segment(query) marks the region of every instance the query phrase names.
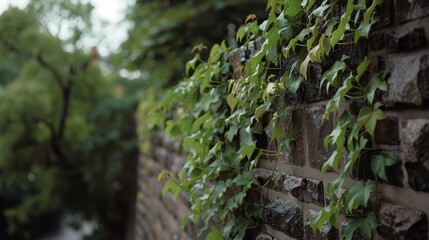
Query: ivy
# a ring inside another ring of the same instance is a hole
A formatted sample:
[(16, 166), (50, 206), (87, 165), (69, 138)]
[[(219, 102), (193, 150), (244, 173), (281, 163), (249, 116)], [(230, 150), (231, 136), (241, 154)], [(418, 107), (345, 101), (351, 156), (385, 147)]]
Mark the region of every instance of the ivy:
[[(244, 65), (238, 65), (232, 70), (227, 56), (231, 50), (224, 42), (212, 46), (205, 61), (202, 57), (206, 47), (202, 45), (195, 46), (195, 57), (186, 64), (187, 77), (164, 97), (151, 122), (161, 124), (167, 136), (183, 136), (183, 145), (188, 153), (187, 162), (179, 173), (164, 171), (159, 176), (168, 178), (163, 193), (170, 191), (175, 199), (182, 192), (186, 193), (191, 204), (192, 213), (184, 222), (204, 223), (199, 233), (208, 232), (206, 239), (243, 239), (248, 228), (257, 227), (261, 218), (263, 203), (250, 198), (249, 191), (263, 187), (252, 177), (251, 172), (258, 164), (259, 159), (266, 156), (274, 156), (288, 150), (293, 137), (291, 133), (283, 134), (284, 129), (279, 123), (291, 116), (295, 106), (279, 101), (285, 94), (297, 95), (301, 87), (307, 83), (309, 66), (322, 63), (327, 57), (331, 59), (335, 56), (332, 52), (340, 50), (345, 45), (357, 45), (362, 37), (366, 39), (372, 26), (377, 20), (375, 14), (376, 7), (381, 4), (381, 0), (347, 0), (342, 16), (336, 15), (335, 10), (339, 4), (338, 0), (315, 1), (285, 0), (267, 0), (267, 8), (270, 12), (267, 20), (260, 23), (254, 14), (249, 15), (236, 33), (236, 40), (248, 47), (251, 41), (262, 41), (262, 46), (254, 51)], [(350, 64), (349, 56), (343, 55), (324, 72), (320, 81), (320, 91), (337, 90), (327, 104), (323, 118), (326, 122), (336, 113), (334, 130), (324, 140), (326, 150), (333, 149), (332, 154), (322, 167), (322, 175), (330, 168), (338, 173), (338, 177), (327, 185), (326, 192), (330, 202), (310, 221), (314, 231), (321, 230), (326, 222), (337, 227), (340, 215), (344, 213), (351, 223), (344, 229), (343, 236), (349, 240), (357, 230), (365, 238), (371, 238), (371, 232), (377, 225), (374, 214), (370, 211), (372, 198), (377, 194), (377, 182), (352, 179), (356, 163), (365, 151), (371, 148), (375, 127), (378, 121), (385, 118), (381, 103), (376, 100), (378, 92), (387, 90), (386, 74), (373, 69), (370, 59), (364, 58), (356, 68)], [(381, 179), (386, 180), (385, 167), (395, 164), (396, 160), (389, 153), (382, 153), (371, 157), (371, 168), (374, 174)], [(365, 103), (356, 117), (348, 110), (341, 110), (348, 102), (358, 100)], [(269, 150), (257, 136), (263, 134), (265, 129), (272, 133), (268, 142), (276, 144), (278, 150)], [(293, 62), (287, 70), (282, 73), (283, 61)], [(346, 191), (343, 186), (346, 181), (353, 183)], [(234, 79), (231, 72), (238, 73), (241, 77)]]

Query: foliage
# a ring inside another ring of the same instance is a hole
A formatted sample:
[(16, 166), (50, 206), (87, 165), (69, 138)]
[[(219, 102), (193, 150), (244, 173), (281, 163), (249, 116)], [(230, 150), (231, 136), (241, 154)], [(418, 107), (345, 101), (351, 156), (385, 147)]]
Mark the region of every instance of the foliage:
[[(0, 196), (16, 196), (12, 199), (6, 199), (7, 207), (4, 213), (8, 221), (9, 233), (30, 235), (37, 231), (37, 223), (45, 214), (64, 210), (81, 215), (86, 219), (95, 221), (103, 228), (108, 229), (113, 234), (120, 234), (125, 220), (124, 210), (128, 203), (123, 200), (125, 194), (124, 185), (128, 183), (120, 173), (137, 156), (133, 114), (137, 104), (136, 98), (115, 97), (113, 93), (114, 85), (112, 79), (102, 75), (98, 66), (91, 63), (91, 57), (80, 48), (81, 37), (90, 31), (89, 20), (92, 6), (74, 1), (35, 1), (31, 1), (26, 9), (10, 8), (0, 16), (0, 53), (2, 57), (0, 64), (0, 150)], [(71, 22), (72, 36), (65, 40), (61, 40), (51, 32), (51, 27), (46, 23), (54, 19), (67, 21), (67, 16)]]
[[(377, 21), (375, 10), (382, 1), (347, 0), (341, 15), (338, 14), (341, 3), (337, 1), (283, 1), (269, 0), (267, 6), (270, 12), (267, 20), (259, 24), (253, 15), (249, 15), (244, 26), (238, 29), (236, 39), (245, 45), (261, 36), (263, 40), (261, 48), (255, 51), (244, 65), (231, 70), (226, 57), (230, 50), (224, 42), (212, 46), (206, 61), (201, 55), (202, 46), (193, 59), (186, 64), (187, 77), (169, 92), (152, 118), (153, 122), (164, 122), (164, 132), (171, 136), (184, 136), (184, 147), (189, 153), (187, 162), (179, 173), (161, 172), (160, 177), (168, 177), (163, 194), (170, 190), (175, 198), (183, 191), (190, 195), (192, 214), (185, 222), (204, 221), (204, 227), (200, 231), (210, 230), (207, 238), (222, 236), (226, 239), (243, 239), (246, 233), (246, 229), (256, 227), (262, 211), (261, 205), (250, 198), (250, 190), (260, 187), (250, 173), (256, 167), (259, 159), (265, 155), (275, 155), (288, 148), (288, 143), (293, 140), (291, 134), (283, 134), (278, 122), (290, 116), (294, 106), (290, 104), (278, 103), (277, 99), (285, 94), (298, 94), (300, 87), (307, 83), (309, 66), (319, 64), (327, 58), (336, 60), (322, 75), (319, 87), (328, 91), (334, 87), (337, 91), (327, 104), (324, 119), (329, 120), (334, 111), (338, 116), (334, 129), (325, 139), (326, 148), (334, 148), (331, 156), (323, 166), (322, 173), (331, 168), (338, 172), (338, 179), (328, 184), (326, 192), (330, 203), (311, 220), (313, 230), (320, 230), (326, 222), (336, 227), (341, 213), (345, 213), (351, 221), (342, 234), (349, 240), (357, 230), (365, 238), (371, 238), (371, 230), (377, 226), (374, 214), (370, 212), (372, 196), (376, 195), (376, 182), (351, 179), (357, 161), (370, 146), (377, 121), (385, 118), (381, 103), (377, 101), (377, 91), (387, 91), (384, 73), (379, 73), (371, 59), (365, 58), (357, 64), (344, 54), (340, 59), (335, 53), (350, 45), (355, 48), (362, 38), (367, 38), (372, 25)], [(384, 168), (393, 164), (395, 160), (389, 155), (385, 153), (372, 157), (372, 169), (377, 176), (385, 180)], [(344, 102), (358, 100), (365, 104), (356, 117), (348, 110), (340, 110)], [(277, 151), (267, 150), (267, 142), (262, 139), (264, 129), (272, 133), (270, 141), (277, 142)], [(292, 61), (291, 67), (284, 72), (280, 70), (283, 61)], [(354, 183), (348, 190), (342, 189), (345, 181)], [(231, 72), (238, 73), (242, 72), (240, 79), (232, 79)]]

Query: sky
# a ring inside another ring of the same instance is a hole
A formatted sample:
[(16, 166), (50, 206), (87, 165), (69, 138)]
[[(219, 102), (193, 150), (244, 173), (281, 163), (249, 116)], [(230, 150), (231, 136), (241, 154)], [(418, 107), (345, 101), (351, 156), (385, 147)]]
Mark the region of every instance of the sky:
[[(93, 30), (97, 33), (101, 33), (109, 37), (104, 37), (101, 43), (96, 39), (89, 39), (85, 41), (88, 46), (85, 46), (87, 49), (93, 46), (97, 46), (101, 55), (104, 56), (111, 52), (114, 52), (119, 46), (122, 41), (126, 39), (128, 27), (130, 26), (125, 23), (121, 23), (125, 16), (125, 12), (127, 5), (134, 1), (130, 0), (88, 0), (95, 8), (93, 14), (94, 17), (105, 21), (108, 23), (107, 27), (102, 28), (99, 26), (95, 26)], [(0, 0), (0, 14), (7, 9), (10, 5), (20, 7), (25, 7), (29, 0)]]

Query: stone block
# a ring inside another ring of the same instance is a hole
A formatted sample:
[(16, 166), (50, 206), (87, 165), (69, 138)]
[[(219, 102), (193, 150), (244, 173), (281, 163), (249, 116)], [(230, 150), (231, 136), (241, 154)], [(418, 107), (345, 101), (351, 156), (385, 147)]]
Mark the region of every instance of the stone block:
[(377, 218), (380, 225), (377, 230), (380, 235), (386, 239), (414, 239), (419, 240), (428, 239), (428, 224), (427, 220), (426, 213), (408, 208), (403, 206), (389, 204), (389, 203), (382, 202), (378, 207), (377, 212)]
[(283, 183), (285, 192), (290, 192), (292, 196), (302, 201), (315, 204), (320, 206), (324, 206), (324, 194), (323, 183), (322, 181), (306, 179), (293, 176), (287, 176)]
[(300, 205), (293, 203), (276, 200), (268, 203), (264, 208), (263, 221), (268, 224), (274, 229), (280, 231), (293, 238), (300, 240), (304, 238), (303, 221), (302, 208)]
[(256, 238), (255, 240), (273, 240), (273, 237), (265, 233), (259, 233)]
[(292, 118), (292, 130), (295, 140), (291, 142), (291, 163), (297, 166), (304, 166), (305, 164), (305, 156), (304, 143), (305, 145), (304, 136), (303, 115), (303, 110), (302, 109), (298, 109), (294, 111)]
[(428, 54), (421, 57), (416, 55), (403, 57), (389, 60), (388, 65), (388, 70), (390, 75), (387, 81), (389, 88), (387, 92), (383, 94), (383, 103), (390, 108), (396, 104), (410, 104), (420, 106), (425, 102), (429, 100), (429, 83), (428, 74), (429, 70), (428, 63)]
[(398, 145), (400, 141), (399, 138), (399, 127), (398, 118), (396, 117), (388, 117), (384, 119), (377, 122), (374, 134), (374, 139), (376, 144)]
[(397, 0), (396, 3), (396, 22), (401, 23), (415, 19), (425, 16), (429, 15), (429, 5), (427, 1), (428, 0), (416, 0), (412, 1), (412, 3), (408, 0)]
[(238, 67), (244, 65), (246, 60), (245, 55), (245, 49), (242, 47), (241, 47), (231, 51), (228, 55), (228, 60), (230, 64), (232, 73), (233, 73), (233, 78), (235, 79), (239, 79), (242, 75), (243, 77), (243, 71)]
[(420, 162), (427, 169), (429, 169), (429, 119), (413, 119), (403, 122), (402, 131), (402, 139), (403, 143), (402, 145), (403, 159), (407, 162)]
[(388, 26), (392, 24), (393, 22), (394, 5), (393, 0), (384, 0), (381, 5), (376, 8), (377, 16), (379, 17), (379, 21), (374, 24), (373, 28), (376, 29)]
[(411, 163), (410, 161), (409, 163), (405, 163), (405, 167), (408, 174), (408, 182), (411, 188), (416, 191), (422, 191), (429, 192), (429, 170), (419, 162)]
[(323, 164), (329, 157), (332, 151), (327, 151), (324, 146), (324, 140), (325, 136), (329, 135), (333, 129), (333, 121), (323, 122), (322, 124), (322, 120), (325, 109), (322, 107), (311, 107), (306, 109), (306, 117), (305, 117), (307, 132), (308, 157), (310, 165), (313, 168), (321, 169)]
[(339, 234), (338, 230), (334, 227), (332, 227), (329, 223), (325, 223), (322, 229), (322, 231), (317, 231), (315, 234), (311, 228), (310, 223), (310, 219), (315, 216), (318, 212), (311, 210), (307, 210), (305, 214), (304, 227), (304, 239), (307, 240), (323, 240), (327, 239), (332, 240), (338, 240), (339, 238)]

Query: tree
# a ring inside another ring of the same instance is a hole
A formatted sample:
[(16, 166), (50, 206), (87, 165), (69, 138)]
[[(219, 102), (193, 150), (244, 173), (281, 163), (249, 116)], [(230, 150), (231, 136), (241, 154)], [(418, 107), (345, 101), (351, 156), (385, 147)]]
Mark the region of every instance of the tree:
[[(105, 237), (108, 228), (112, 238), (116, 239), (123, 234), (127, 207), (133, 196), (132, 190), (127, 192), (125, 184), (135, 181), (124, 178), (124, 169), (132, 169), (137, 156), (133, 114), (137, 102), (135, 98), (119, 98), (114, 95), (114, 81), (110, 78), (102, 75), (98, 66), (91, 63), (91, 56), (82, 50), (82, 37), (90, 32), (90, 17), (92, 6), (73, 1), (41, 1), (33, 0), (25, 10), (10, 8), (0, 16), (0, 54), (2, 58), (0, 65), (0, 151), (0, 198), (6, 205), (5, 215), (10, 233), (35, 233), (38, 229), (37, 222), (47, 213), (63, 210), (70, 211), (100, 224), (99, 232), (104, 231)], [(59, 20), (65, 18), (70, 27), (69, 36), (63, 39), (52, 33), (49, 23), (53, 19)]]

